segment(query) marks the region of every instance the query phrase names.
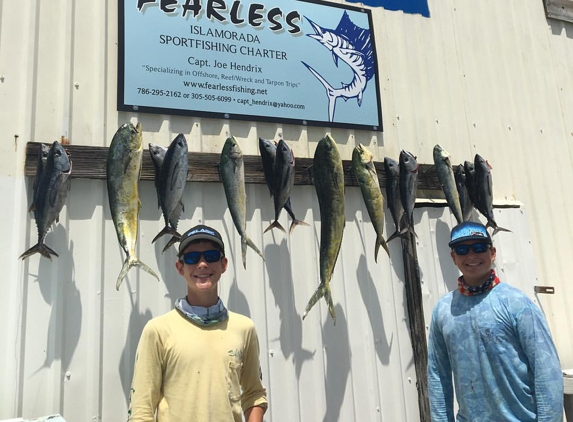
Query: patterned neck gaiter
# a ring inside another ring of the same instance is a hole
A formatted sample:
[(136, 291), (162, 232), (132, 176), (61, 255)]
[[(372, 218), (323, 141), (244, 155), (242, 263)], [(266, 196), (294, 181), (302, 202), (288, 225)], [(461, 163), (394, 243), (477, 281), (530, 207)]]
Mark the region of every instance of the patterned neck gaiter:
[(464, 281), (463, 276), (458, 277), (458, 288), (461, 294), (467, 296), (472, 296), (482, 294), (494, 288), (500, 281), (496, 274), (493, 268), (489, 277), (482, 285), (473, 287), (474, 286), (467, 286)]
[(219, 323), (226, 320), (228, 317), (228, 312), (220, 298), (216, 304), (208, 308), (190, 305), (185, 297), (176, 300), (175, 307), (190, 321), (199, 326), (211, 325)]

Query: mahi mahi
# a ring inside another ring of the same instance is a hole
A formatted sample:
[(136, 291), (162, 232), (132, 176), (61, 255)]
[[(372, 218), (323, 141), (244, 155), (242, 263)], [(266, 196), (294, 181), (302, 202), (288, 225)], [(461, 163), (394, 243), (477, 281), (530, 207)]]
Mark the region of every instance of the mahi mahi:
[(246, 270), (246, 258), (247, 246), (251, 247), (264, 260), (262, 253), (248, 236), (246, 232), (246, 195), (244, 175), (244, 168), (243, 155), (240, 146), (234, 137), (228, 137), (225, 143), (221, 154), (220, 163), (220, 172), (228, 206), (235, 226), (241, 238), (241, 248), (243, 265)]
[[(56, 140), (49, 149), (45, 163), (42, 164), (42, 169), (40, 175), (36, 175), (32, 206), (30, 208), (34, 213), (38, 234), (38, 243), (23, 253), (19, 258), (24, 259), (36, 253), (40, 253), (43, 256), (51, 260), (51, 255), (58, 256), (56, 252), (43, 243), (48, 231), (54, 222), (58, 221), (60, 211), (63, 207), (66, 198), (70, 188), (70, 177), (72, 169), (72, 163), (70, 157), (61, 145)], [(39, 161), (43, 161), (42, 154), (40, 151)]]
[(384, 222), (384, 200), (381, 191), (372, 153), (365, 147), (361, 143), (354, 148), (352, 156), (352, 165), (353, 171), (358, 181), (366, 207), (377, 236), (375, 246), (375, 262), (377, 262), (377, 257), (380, 245), (390, 255), (386, 242), (383, 236)]
[(140, 205), (138, 188), (143, 152), (141, 126), (139, 122), (135, 128), (131, 123), (126, 123), (117, 130), (110, 144), (107, 160), (107, 187), (111, 214), (120, 245), (127, 255), (120, 272), (116, 284), (117, 291), (131, 267), (138, 266), (159, 280), (159, 278), (153, 270), (136, 257), (136, 246), (138, 233), (139, 213)]
[(325, 298), (328, 306), (329, 312), (334, 324), (336, 320), (335, 312), (331, 293), (330, 282), (341, 246), (345, 221), (344, 174), (342, 161), (336, 143), (332, 137), (326, 135), (318, 144), (314, 156), (312, 170), (314, 182), (319, 204), (321, 223), (320, 254), (320, 284), (309, 301), (303, 315), (303, 319), (321, 297)]
[(448, 206), (456, 219), (458, 224), (462, 223), (464, 220), (459, 196), (451, 163), (450, 156), (438, 143), (433, 150), (433, 158), (441, 188), (444, 193)]

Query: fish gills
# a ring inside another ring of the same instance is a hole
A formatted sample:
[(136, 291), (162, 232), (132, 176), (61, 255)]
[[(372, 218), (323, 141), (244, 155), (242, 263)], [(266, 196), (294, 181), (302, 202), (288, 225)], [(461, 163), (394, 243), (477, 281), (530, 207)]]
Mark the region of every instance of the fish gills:
[(246, 196), (244, 176), (244, 170), (243, 155), (239, 145), (234, 137), (228, 137), (225, 143), (221, 154), (220, 165), (220, 172), (228, 206), (235, 226), (241, 238), (241, 246), (243, 266), (246, 270), (246, 258), (247, 246), (251, 247), (264, 261), (264, 258), (261, 252), (248, 236), (246, 232)]
[(460, 200), (450, 159), (450, 155), (439, 145), (435, 145), (433, 152), (433, 158), (441, 188), (445, 195), (448, 206), (459, 224), (463, 222), (463, 217)]
[(156, 236), (152, 241), (153, 243), (162, 236), (169, 233), (172, 237), (163, 252), (170, 246), (178, 241), (181, 236), (177, 231), (177, 227), (179, 219), (184, 209), (182, 198), (187, 180), (188, 170), (189, 155), (187, 142), (183, 134), (179, 134), (171, 143), (165, 154), (162, 164), (160, 166), (160, 171), (158, 183), (158, 198), (165, 222), (165, 226)]
[(107, 186), (110, 209), (119, 244), (127, 255), (120, 272), (116, 284), (117, 291), (131, 267), (138, 266), (159, 280), (155, 272), (138, 258), (135, 251), (138, 234), (138, 220), (140, 205), (138, 187), (143, 152), (141, 126), (139, 122), (135, 128), (131, 123), (126, 123), (120, 127), (114, 136), (109, 148), (107, 160)]
[[(33, 208), (38, 234), (38, 240), (37, 244), (33, 246), (18, 257), (23, 260), (32, 255), (38, 253), (51, 260), (51, 255), (58, 256), (56, 252), (44, 244), (44, 240), (50, 227), (53, 223), (58, 221), (59, 214), (64, 204), (70, 188), (70, 177), (72, 169), (72, 163), (70, 157), (63, 147), (56, 140), (49, 149), (40, 176), (36, 176), (33, 201)], [(43, 162), (42, 153), (43, 149), (40, 153), (39, 160)]]
[(314, 182), (319, 204), (321, 223), (320, 258), (320, 284), (308, 303), (303, 315), (303, 319), (321, 297), (324, 297), (327, 303), (330, 315), (335, 325), (336, 318), (331, 294), (330, 281), (340, 250), (345, 223), (344, 176), (342, 161), (336, 143), (332, 137), (326, 135), (318, 144), (314, 156), (312, 169)]
[(377, 236), (375, 244), (375, 262), (377, 262), (377, 257), (380, 245), (384, 248), (388, 255), (390, 255), (388, 247), (383, 237), (384, 221), (384, 200), (382, 195), (376, 170), (372, 153), (361, 144), (354, 148), (352, 156), (352, 165), (353, 171), (358, 181), (366, 207)]
[(388, 207), (395, 225), (395, 232), (385, 241), (388, 243), (395, 238), (400, 237), (405, 226), (404, 215), (404, 208), (401, 201), (399, 179), (399, 162), (389, 157), (384, 157), (384, 164), (386, 180), (386, 192)]

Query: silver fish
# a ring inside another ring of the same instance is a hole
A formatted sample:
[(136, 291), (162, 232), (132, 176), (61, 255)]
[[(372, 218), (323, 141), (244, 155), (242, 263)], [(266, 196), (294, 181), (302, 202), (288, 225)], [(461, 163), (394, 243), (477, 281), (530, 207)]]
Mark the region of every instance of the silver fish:
[(395, 225), (395, 232), (387, 239), (387, 243), (400, 236), (405, 227), (404, 216), (404, 209), (401, 200), (399, 182), (399, 162), (388, 157), (384, 157), (384, 164), (386, 179), (386, 190), (388, 206)]
[(276, 227), (285, 233), (285, 231), (278, 221), (279, 216), (282, 209), (286, 204), (290, 197), (291, 190), (294, 184), (294, 168), (295, 164), (293, 155), (291, 150), (285, 141), (281, 139), (277, 146), (276, 159), (273, 174), (273, 194), (275, 213), (275, 219), (264, 232)]
[[(56, 252), (44, 244), (44, 240), (50, 227), (53, 223), (58, 221), (59, 214), (64, 204), (70, 188), (70, 177), (72, 169), (72, 163), (68, 153), (56, 140), (49, 149), (47, 157), (39, 178), (37, 178), (33, 199), (33, 207), (38, 233), (38, 243), (30, 248), (22, 254), (19, 258), (24, 259), (36, 253), (40, 253), (43, 256), (51, 260), (51, 255), (58, 256)], [(39, 160), (42, 161), (41, 154)]]
[(329, 312), (334, 324), (336, 320), (335, 312), (331, 293), (330, 282), (340, 250), (345, 223), (344, 173), (342, 161), (336, 143), (332, 137), (327, 135), (318, 143), (313, 160), (312, 173), (319, 204), (321, 223), (320, 258), (320, 283), (307, 305), (303, 315), (303, 319), (321, 297), (325, 298), (328, 306)]
[(158, 201), (158, 208), (161, 208), (161, 202), (159, 192), (159, 184), (161, 168), (165, 155), (167, 151), (167, 148), (153, 143), (148, 143), (149, 151), (154, 167), (154, 187), (155, 185)]
[(493, 185), (491, 171), (491, 167), (487, 161), (478, 154), (476, 154), (474, 159), (476, 191), (477, 209), (486, 217), (487, 221), (486, 227), (490, 227), (494, 228), (492, 236), (501, 231), (511, 232), (512, 231), (498, 226), (494, 219), (493, 206)]
[(462, 210), (463, 220), (466, 221), (470, 221), (473, 209), (473, 204), (470, 198), (469, 193), (466, 186), (466, 176), (463, 164), (461, 164), (454, 167), (454, 176)]
[(375, 244), (375, 261), (376, 263), (380, 245), (384, 248), (388, 255), (390, 255), (388, 247), (383, 237), (384, 221), (384, 200), (381, 191), (372, 153), (365, 147), (361, 143), (354, 148), (352, 156), (352, 165), (353, 171), (358, 181), (366, 207), (377, 236)]
[(464, 161), (464, 172), (466, 177), (465, 182), (466, 188), (470, 199), (473, 205), (477, 208), (476, 182), (475, 181), (475, 170), (474, 163), (469, 161)]
[(157, 239), (166, 234), (171, 234), (172, 238), (164, 248), (163, 252), (179, 240), (181, 236), (177, 231), (177, 226), (180, 216), (184, 210), (184, 206), (181, 199), (185, 188), (188, 172), (189, 153), (186, 139), (183, 134), (179, 134), (172, 142), (167, 150), (160, 168), (160, 174), (157, 187), (158, 197), (159, 202), (165, 221), (165, 226), (152, 241), (153, 244)]
[(243, 266), (246, 270), (246, 258), (247, 246), (251, 247), (264, 261), (264, 258), (261, 252), (248, 236), (246, 232), (246, 196), (244, 176), (244, 168), (243, 155), (239, 145), (234, 137), (229, 137), (226, 141), (221, 154), (220, 165), (220, 171), (228, 206), (235, 226), (241, 238), (241, 246)]
[(402, 233), (408, 231), (415, 234), (414, 228), (413, 213), (415, 205), (418, 173), (419, 166), (414, 155), (409, 152), (402, 150), (399, 159), (399, 167), (400, 177), (399, 182), (401, 202), (404, 208), (404, 217), (406, 229)]
[(135, 128), (131, 123), (126, 123), (119, 128), (113, 138), (109, 148), (106, 167), (108, 196), (112, 218), (120, 246), (127, 255), (120, 272), (116, 284), (117, 291), (130, 268), (138, 266), (159, 280), (159, 278), (152, 269), (142, 262), (136, 255), (136, 247), (138, 232), (140, 203), (139, 198), (138, 185), (141, 167), (143, 149), (141, 127), (139, 122)]
[[(277, 151), (277, 147), (275, 143), (263, 138), (259, 138), (259, 148), (263, 166), (263, 171), (266, 183), (269, 189), (271, 196), (273, 196), (274, 183), (275, 175), (274, 177)], [(283, 207), (292, 218), (292, 222), (289, 231), (291, 234), (296, 226), (303, 225), (308, 226), (308, 223), (297, 219), (292, 209), (290, 196), (286, 201)], [(294, 163), (294, 155), (293, 157), (293, 165)], [(294, 168), (293, 170), (293, 178), (294, 176)], [(292, 156), (292, 149), (291, 154)]]
[(439, 181), (449, 207), (457, 221), (458, 224), (464, 221), (458, 191), (456, 186), (455, 179), (450, 159), (450, 156), (440, 145), (436, 144), (433, 150), (433, 157)]

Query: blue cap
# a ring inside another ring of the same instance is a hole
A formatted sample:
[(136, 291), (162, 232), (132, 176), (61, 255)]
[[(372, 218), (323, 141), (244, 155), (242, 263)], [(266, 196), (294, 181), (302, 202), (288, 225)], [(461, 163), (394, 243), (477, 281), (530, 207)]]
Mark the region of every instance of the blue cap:
[(454, 227), (451, 232), (451, 240), (449, 243), (450, 248), (461, 242), (472, 240), (477, 240), (492, 245), (492, 241), (490, 236), (485, 226), (479, 223), (468, 221), (467, 222), (463, 222)]

